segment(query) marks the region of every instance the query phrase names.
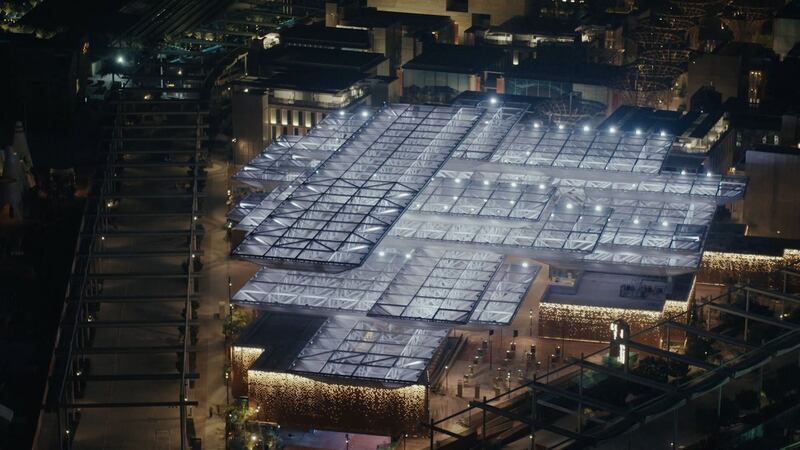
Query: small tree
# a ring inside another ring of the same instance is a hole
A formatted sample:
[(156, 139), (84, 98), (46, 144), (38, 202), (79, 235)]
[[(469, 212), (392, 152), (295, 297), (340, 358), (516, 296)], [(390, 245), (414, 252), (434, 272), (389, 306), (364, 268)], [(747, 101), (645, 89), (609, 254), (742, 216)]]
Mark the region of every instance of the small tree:
[(235, 340), (246, 327), (250, 320), (249, 316), (243, 309), (234, 309), (225, 321), (223, 328), (224, 335), (231, 340)]

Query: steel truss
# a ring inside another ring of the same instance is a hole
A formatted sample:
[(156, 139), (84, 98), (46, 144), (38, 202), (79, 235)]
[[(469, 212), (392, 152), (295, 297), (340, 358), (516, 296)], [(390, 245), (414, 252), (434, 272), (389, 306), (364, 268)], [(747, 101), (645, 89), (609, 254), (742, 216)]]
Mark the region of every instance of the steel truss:
[[(68, 287), (48, 385), (47, 404), (54, 414), (45, 415), (38, 440), (52, 444), (49, 448), (69, 449), (81, 443), (81, 429), (90, 429), (92, 434), (101, 435), (106, 431), (94, 410), (107, 410), (101, 415), (111, 415), (113, 410), (132, 408), (175, 408), (175, 427), (180, 422), (180, 446), (187, 449), (187, 408), (199, 405), (189, 386), (196, 380), (197, 290), (202, 251), (198, 248), (203, 232), (198, 226), (204, 180), (205, 141), (207, 137), (207, 113), (202, 102), (196, 100), (142, 101), (139, 93), (123, 88), (108, 118), (112, 123), (106, 164), (94, 179), (79, 235), (71, 279)], [(114, 392), (108, 383), (121, 386)], [(170, 137), (179, 132), (179, 139), (175, 141)], [(148, 142), (144, 151), (141, 142)]]
[[(775, 291), (744, 285), (734, 286), (726, 293), (700, 303), (691, 311), (673, 316), (626, 339), (626, 347), (638, 352), (640, 360), (645, 355), (671, 364), (682, 363), (690, 367), (688, 376), (668, 381), (640, 375), (634, 371), (635, 365), (624, 350), (618, 364), (602, 358), (609, 353), (609, 346), (592, 354), (574, 358), (565, 366), (534, 377), (517, 388), (493, 398), (470, 402), (470, 407), (431, 423), (432, 443), (437, 432), (449, 437), (436, 448), (481, 448), (490, 441), (506, 446), (518, 440), (558, 442), (558, 448), (584, 448), (636, 430), (645, 424), (666, 416), (677, 420), (676, 410), (700, 395), (717, 392), (720, 397), (726, 384), (760, 370), (770, 361), (800, 348), (800, 322), (786, 317), (800, 305), (797, 269), (788, 267), (777, 270), (785, 276), (782, 291)], [(594, 397), (583, 388), (591, 374), (592, 384), (604, 379), (621, 382), (630, 393), (622, 403), (611, 403)], [(683, 343), (687, 336), (702, 338), (711, 344), (704, 357), (684, 354)], [(483, 418), (481, 423), (471, 422), (466, 431), (453, 432), (446, 424), (466, 415)], [(726, 316), (740, 318), (743, 326), (733, 328), (719, 324), (730, 323)], [(570, 429), (554, 425), (564, 423), (566, 417), (575, 422), (575, 427)], [(662, 337), (658, 347), (647, 343), (654, 335)], [(752, 335), (755, 326), (759, 326), (759, 337)], [(585, 413), (586, 408), (591, 408), (591, 415)]]

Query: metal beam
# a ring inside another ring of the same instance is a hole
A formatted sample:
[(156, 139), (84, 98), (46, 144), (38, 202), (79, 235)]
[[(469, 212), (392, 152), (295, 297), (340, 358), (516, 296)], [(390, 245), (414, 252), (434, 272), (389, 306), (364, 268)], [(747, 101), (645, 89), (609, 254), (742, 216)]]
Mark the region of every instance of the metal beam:
[[(128, 346), (106, 347), (94, 347), (79, 349), (75, 349), (73, 353), (88, 355), (106, 355), (129, 354), (147, 354), (170, 353), (174, 353), (183, 352), (183, 345), (166, 345), (164, 346), (140, 346), (132, 347)], [(193, 346), (189, 347), (189, 351), (196, 351), (196, 347)]]
[[(619, 378), (638, 384), (649, 387), (663, 392), (672, 393), (676, 392), (677, 388), (673, 386), (626, 372), (609, 367), (595, 364), (585, 360), (575, 358), (571, 360), (587, 369), (600, 373)], [(633, 347), (633, 342), (629, 342), (629, 346)]]
[[(84, 301), (92, 303), (156, 303), (179, 302), (184, 302), (186, 299), (186, 294), (168, 296), (170, 295), (136, 296), (106, 296), (84, 297)], [(192, 295), (189, 299), (194, 299), (199, 298), (199, 295)]]
[(632, 411), (626, 408), (572, 392), (535, 381), (531, 381), (525, 385), (533, 390), (541, 391), (547, 393), (572, 400), (594, 408), (601, 409), (623, 417), (633, 415)]
[(753, 293), (770, 297), (776, 299), (793, 303), (800, 304), (800, 298), (795, 297), (785, 294), (773, 291), (755, 288), (747, 286), (744, 286), (740, 288), (752, 293)]
[(470, 400), (469, 405), (476, 408), (482, 409), (500, 416), (506, 417), (512, 420), (524, 423), (528, 425), (532, 425), (535, 429), (540, 429), (548, 431), (576, 440), (592, 443), (594, 440), (587, 436), (580, 434), (540, 421), (533, 421), (529, 417), (505, 410), (480, 402)]
[[(66, 378), (71, 381), (91, 381), (106, 382), (129, 381), (156, 381), (181, 380), (181, 373), (150, 373), (128, 374), (101, 374), (97, 375), (93, 374), (71, 375)], [(185, 377), (188, 379), (199, 379), (199, 373), (186, 373)]]
[[(184, 237), (190, 234), (192, 231), (188, 230), (154, 230), (136, 231), (132, 230), (126, 231), (110, 230), (99, 233), (101, 237), (164, 237), (173, 236)], [(82, 237), (95, 237), (95, 233), (83, 233)], [(205, 233), (201, 230), (196, 230), (194, 234), (201, 235)]]
[[(89, 258), (134, 258), (163, 257), (186, 257), (186, 253), (185, 249), (180, 251), (157, 251), (111, 252), (94, 252), (90, 254), (84, 253), (79, 254), (78, 257)], [(192, 253), (198, 256), (202, 256), (204, 251), (198, 250)]]
[[(195, 196), (191, 193), (186, 193), (176, 192), (174, 193), (165, 193), (143, 194), (140, 193), (136, 194), (125, 194), (121, 193), (117, 194), (104, 194), (101, 196), (92, 196), (95, 198), (99, 197), (109, 199), (166, 199), (175, 198), (175, 199), (192, 198)], [(206, 193), (198, 193), (197, 196), (201, 198), (206, 197)]]
[(676, 353), (665, 350), (645, 344), (634, 341), (629, 341), (627, 346), (634, 348), (653, 354), (666, 358), (682, 362), (692, 366), (698, 367), (707, 370), (713, 370), (717, 368), (717, 365), (681, 354)]
[(788, 322), (762, 315), (748, 312), (743, 309), (727, 305), (710, 303), (704, 306), (720, 311), (763, 323), (793, 331), (800, 330), (800, 325)]
[[(85, 276), (88, 279), (102, 279), (106, 280), (115, 279), (120, 279), (124, 280), (131, 279), (182, 279), (191, 277), (194, 278), (199, 278), (201, 274), (173, 273), (169, 273), (157, 272), (155, 273), (91, 273)], [(74, 277), (79, 278), (85, 275), (83, 274), (75, 274)]]
[[(100, 321), (94, 320), (92, 321), (86, 321), (78, 323), (80, 327), (89, 328), (134, 328), (165, 327), (181, 327), (185, 324), (185, 320), (164, 320), (142, 321)], [(199, 321), (195, 320), (190, 320), (189, 325), (199, 325)]]
[(79, 403), (63, 403), (58, 406), (66, 408), (75, 408), (79, 409), (88, 408), (126, 408), (149, 407), (177, 407), (182, 405), (191, 406), (197, 406), (199, 405), (198, 401), (166, 401), (164, 402), (101, 402)]
[(714, 340), (749, 350), (755, 349), (755, 347), (741, 340), (709, 331), (703, 329), (669, 320), (668, 320), (661, 324), (667, 326), (685, 331)]

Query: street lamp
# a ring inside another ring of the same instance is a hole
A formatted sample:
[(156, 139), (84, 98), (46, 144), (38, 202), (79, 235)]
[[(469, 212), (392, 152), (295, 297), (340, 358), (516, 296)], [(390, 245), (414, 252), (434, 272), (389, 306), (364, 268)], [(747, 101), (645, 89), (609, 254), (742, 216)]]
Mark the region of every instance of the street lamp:
[(448, 380), (449, 366), (446, 365), (445, 368), (445, 392), (449, 391), (448, 390)]
[(529, 333), (532, 338), (533, 320), (533, 312), (532, 308), (530, 309), (529, 310)]

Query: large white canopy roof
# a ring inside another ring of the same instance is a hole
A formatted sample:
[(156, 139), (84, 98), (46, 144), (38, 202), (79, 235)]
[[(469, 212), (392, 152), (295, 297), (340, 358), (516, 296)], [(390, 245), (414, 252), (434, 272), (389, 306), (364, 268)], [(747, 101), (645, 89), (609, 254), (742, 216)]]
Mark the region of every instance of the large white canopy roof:
[(358, 312), (375, 316), (460, 323), (470, 322), (509, 323), (536, 272), (530, 259), (607, 271), (677, 274), (697, 269), (706, 232), (717, 205), (732, 201), (744, 194), (745, 179), (714, 174), (679, 172), (663, 167), (672, 148), (673, 137), (663, 133), (624, 133), (616, 130), (548, 129), (525, 118), (525, 105), (462, 107), (443, 107), (391, 104), (374, 111), (366, 110), (331, 115), (307, 136), (274, 143), (236, 177), (259, 187), (276, 182), (278, 187), (262, 197), (252, 197), (236, 213), (243, 218), (237, 227), (249, 233), (233, 253), (266, 266), (233, 299), (242, 302)]
[(288, 371), (302, 374), (351, 378), (403, 384), (416, 383), (420, 381), (425, 370), (447, 334), (447, 330), (441, 329), (417, 328), (394, 324), (341, 317), (332, 317), (327, 320), (294, 360)]

